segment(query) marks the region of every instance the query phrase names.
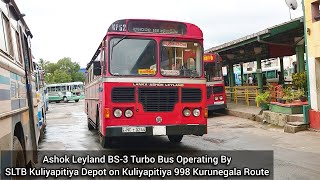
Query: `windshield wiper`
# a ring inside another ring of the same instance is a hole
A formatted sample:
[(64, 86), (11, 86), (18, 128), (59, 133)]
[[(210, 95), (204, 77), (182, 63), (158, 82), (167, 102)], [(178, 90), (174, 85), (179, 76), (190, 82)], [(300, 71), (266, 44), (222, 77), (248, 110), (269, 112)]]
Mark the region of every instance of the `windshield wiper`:
[(123, 36), (122, 38), (115, 43), (112, 44), (110, 55), (110, 62), (112, 60), (113, 48), (117, 45), (128, 36)]

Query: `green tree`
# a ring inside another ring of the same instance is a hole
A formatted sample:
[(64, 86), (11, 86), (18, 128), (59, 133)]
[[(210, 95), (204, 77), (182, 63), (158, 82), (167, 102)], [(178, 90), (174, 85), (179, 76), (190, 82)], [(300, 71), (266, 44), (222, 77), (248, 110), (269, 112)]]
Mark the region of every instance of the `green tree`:
[(65, 57), (61, 59), (56, 63), (51, 63), (48, 61), (43, 60), (45, 59), (40, 59), (39, 63), (41, 67), (45, 70), (46, 74), (45, 78), (47, 83), (57, 83), (72, 82), (79, 81), (84, 82), (85, 78), (81, 72), (79, 72), (80, 68), (80, 65), (76, 62), (72, 62), (71, 58), (67, 57)]
[(69, 72), (67, 72), (59, 69), (55, 71), (54, 74), (53, 81), (56, 83), (62, 83), (71, 82), (72, 79), (70, 74), (67, 73)]
[(48, 63), (45, 67), (45, 72), (48, 73), (52, 73), (53, 74), (55, 70), (59, 69), (58, 68), (56, 63)]
[(85, 78), (82, 72), (76, 72), (71, 75), (73, 83), (74, 82), (80, 82), (78, 81), (83, 82), (85, 81)]
[(54, 74), (52, 73), (46, 73), (45, 76), (45, 82), (50, 84), (55, 83), (54, 80)]
[(49, 63), (49, 61), (47, 61), (42, 58), (40, 58), (39, 63), (39, 65), (42, 69), (46, 69), (46, 67)]

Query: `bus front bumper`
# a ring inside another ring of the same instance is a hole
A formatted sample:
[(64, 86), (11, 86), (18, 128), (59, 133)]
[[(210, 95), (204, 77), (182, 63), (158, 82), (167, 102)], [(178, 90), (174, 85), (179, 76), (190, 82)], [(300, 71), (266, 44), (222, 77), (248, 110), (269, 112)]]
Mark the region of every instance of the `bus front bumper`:
[(208, 111), (212, 111), (217, 110), (226, 109), (227, 107), (227, 105), (225, 104), (216, 104), (214, 105), (208, 105)]
[(205, 134), (207, 134), (207, 125), (200, 124), (202, 125), (182, 125), (152, 126), (119, 126), (107, 127), (106, 130), (106, 137), (114, 137), (133, 136), (155, 136), (176, 135), (192, 135), (201, 136)]

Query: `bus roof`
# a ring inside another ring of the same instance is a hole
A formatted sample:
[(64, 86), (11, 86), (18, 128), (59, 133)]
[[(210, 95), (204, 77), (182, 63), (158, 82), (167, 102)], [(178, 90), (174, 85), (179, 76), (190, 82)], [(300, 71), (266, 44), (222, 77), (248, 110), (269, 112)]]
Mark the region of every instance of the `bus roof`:
[(108, 29), (107, 35), (112, 34), (124, 34), (124, 33), (128, 35), (132, 34), (137, 35), (144, 35), (148, 34), (148, 36), (152, 35), (157, 36), (177, 36), (181, 35), (186, 38), (190, 37), (191, 38), (198, 38), (202, 39), (203, 35), (202, 30), (197, 26), (191, 23), (182, 22), (176, 21), (165, 20), (147, 19), (122, 19), (116, 21), (112, 23)]
[(49, 84), (45, 85), (48, 87), (58, 86), (67, 85), (83, 85), (83, 82), (69, 82), (67, 83), (63, 83)]
[(146, 19), (122, 19), (114, 22), (109, 26), (107, 33), (100, 44), (96, 51), (91, 60), (87, 65), (86, 69), (88, 69), (99, 54), (104, 41), (108, 35), (120, 35), (125, 36), (129, 35), (140, 36), (147, 36), (151, 37), (153, 36), (172, 37), (176, 38), (178, 37), (194, 39), (203, 40), (203, 33), (201, 29), (197, 26), (191, 23), (175, 21), (166, 20)]
[(18, 21), (19, 20), (21, 20), (22, 24), (25, 26), (25, 30), (26, 34), (32, 38), (33, 38), (33, 36), (30, 30), (23, 17), (24, 16), (20, 11), (14, 0), (8, 1), (9, 0), (3, 2), (10, 4), (9, 5), (9, 11), (11, 12), (12, 18), (13, 18)]

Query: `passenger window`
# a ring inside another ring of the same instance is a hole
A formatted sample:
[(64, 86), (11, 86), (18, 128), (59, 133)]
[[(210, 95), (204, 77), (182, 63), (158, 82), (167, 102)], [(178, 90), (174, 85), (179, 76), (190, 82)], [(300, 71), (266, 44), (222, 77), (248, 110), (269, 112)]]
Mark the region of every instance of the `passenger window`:
[(9, 20), (7, 19), (3, 13), (1, 13), (0, 31), (0, 47), (3, 51), (8, 52), (9, 46), (8, 41), (9, 43), (8, 38), (8, 27), (10, 28), (9, 24)]
[(17, 50), (18, 58), (17, 56), (18, 61), (22, 66), (23, 64), (22, 54), (21, 43), (20, 36), (18, 32), (16, 30), (15, 32), (16, 40)]

